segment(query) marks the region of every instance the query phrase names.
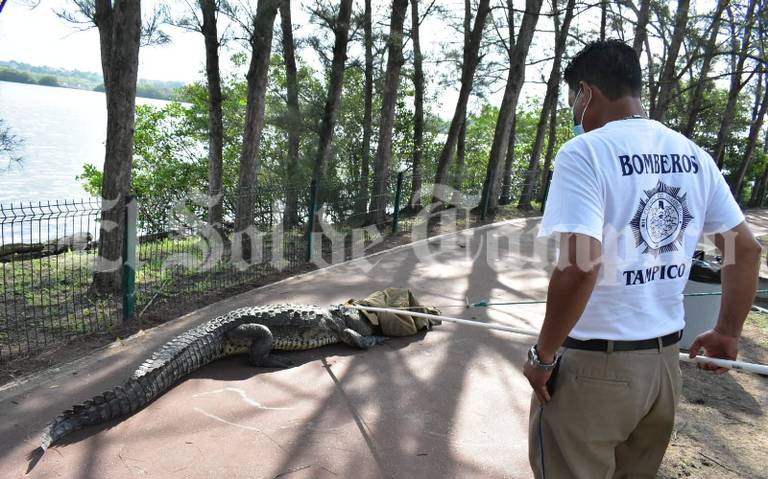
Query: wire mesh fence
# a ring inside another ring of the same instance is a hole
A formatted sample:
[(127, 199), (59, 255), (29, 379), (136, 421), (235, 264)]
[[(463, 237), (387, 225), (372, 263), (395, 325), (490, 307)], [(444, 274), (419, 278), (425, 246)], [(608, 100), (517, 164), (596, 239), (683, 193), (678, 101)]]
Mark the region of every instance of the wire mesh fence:
[[(367, 183), (335, 181), (309, 186), (267, 184), (235, 193), (230, 191), (221, 197), (225, 211), (222, 223), (212, 226), (207, 219), (210, 198), (193, 194), (170, 198), (136, 198), (137, 220), (125, 224), (130, 244), (135, 245), (135, 264), (129, 269), (136, 286), (135, 303), (130, 303), (135, 315), (127, 315), (124, 309), (126, 290), (101, 295), (93, 289), (93, 271), (98, 255), (101, 201), (97, 199), (0, 205), (0, 363), (34, 354), (53, 344), (61, 344), (84, 334), (103, 332), (165, 304), (178, 304), (222, 294), (235, 287), (262, 283), (310, 267), (321, 267), (368, 254), (372, 248), (383, 248), (385, 237), (403, 243), (432, 235), (471, 227), (483, 221), (479, 191), (444, 191), (435, 199), (433, 185), (426, 185), (414, 192), (409, 171), (371, 180)], [(248, 220), (237, 222), (238, 210), (245, 204)], [(518, 181), (514, 186), (515, 195), (523, 189)]]
[(99, 200), (63, 201), (0, 205), (0, 360), (34, 353), (53, 344), (63, 342), (86, 332), (108, 329), (117, 317), (116, 301), (90, 294), (89, 290), (98, 241), (98, 222), (101, 206)]

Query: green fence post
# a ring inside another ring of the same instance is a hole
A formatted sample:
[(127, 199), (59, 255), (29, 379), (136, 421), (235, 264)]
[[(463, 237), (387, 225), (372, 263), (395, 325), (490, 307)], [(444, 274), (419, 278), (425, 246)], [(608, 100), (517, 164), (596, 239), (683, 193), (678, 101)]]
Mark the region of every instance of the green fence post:
[(393, 221), (392, 228), (392, 234), (397, 233), (399, 226), (399, 213), (401, 198), (403, 179), (403, 172), (398, 172), (394, 211)]
[(307, 263), (311, 260), (312, 244), (312, 235), (314, 227), (317, 190), (317, 185), (313, 179), (310, 188), (309, 211), (308, 226), (306, 236), (306, 242), (307, 242), (305, 259)]
[(547, 179), (546, 181), (544, 193), (542, 197), (542, 202), (540, 210), (540, 212), (544, 212), (547, 199), (551, 182), (552, 180), (553, 171), (549, 170), (547, 173)]
[(136, 267), (137, 225), (136, 226), (137, 211), (136, 198), (128, 194), (126, 198), (124, 220), (124, 227), (122, 257), (122, 318), (124, 324), (131, 322), (135, 319), (136, 295), (136, 287), (135, 283)]

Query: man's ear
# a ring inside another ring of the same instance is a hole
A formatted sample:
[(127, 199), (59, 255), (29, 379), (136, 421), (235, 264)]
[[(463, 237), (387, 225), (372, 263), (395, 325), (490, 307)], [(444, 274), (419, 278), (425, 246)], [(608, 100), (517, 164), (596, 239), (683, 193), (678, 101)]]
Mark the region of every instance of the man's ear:
[(597, 100), (599, 101), (603, 101), (607, 100), (607, 97), (597, 85), (591, 84), (589, 87), (592, 93), (593, 97), (593, 101)]

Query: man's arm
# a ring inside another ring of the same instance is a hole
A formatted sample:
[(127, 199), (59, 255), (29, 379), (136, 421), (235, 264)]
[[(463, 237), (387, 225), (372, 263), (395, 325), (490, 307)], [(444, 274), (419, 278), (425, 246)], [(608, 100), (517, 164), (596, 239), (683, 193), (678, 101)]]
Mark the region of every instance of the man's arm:
[[(703, 346), (705, 356), (735, 360), (737, 356), (738, 348), (738, 339), (741, 335), (743, 324), (753, 304), (759, 273), (759, 266), (762, 249), (746, 223), (742, 222), (734, 228), (724, 233), (715, 235), (714, 240), (716, 245), (723, 255), (723, 267), (721, 271), (722, 285), (722, 294), (720, 311), (717, 323), (713, 329), (698, 336), (691, 345), (689, 352), (691, 358), (696, 357)], [(708, 364), (697, 364), (700, 369), (713, 370), (719, 374), (729, 370)]]
[[(587, 235), (569, 233), (560, 235), (560, 253), (557, 265), (551, 277), (548, 289), (546, 312), (544, 322), (538, 338), (537, 349), (540, 359), (544, 362), (553, 362), (556, 353), (582, 314), (596, 283), (600, 265), (601, 244), (598, 240)], [(546, 386), (551, 373), (525, 366), (524, 372), (540, 402), (544, 403), (550, 399)]]
[(586, 235), (576, 234), (561, 234), (561, 248), (557, 266), (551, 277), (548, 289), (545, 318), (536, 346), (542, 361), (551, 362), (563, 342), (582, 314), (594, 288), (600, 267), (601, 243), (596, 239)]

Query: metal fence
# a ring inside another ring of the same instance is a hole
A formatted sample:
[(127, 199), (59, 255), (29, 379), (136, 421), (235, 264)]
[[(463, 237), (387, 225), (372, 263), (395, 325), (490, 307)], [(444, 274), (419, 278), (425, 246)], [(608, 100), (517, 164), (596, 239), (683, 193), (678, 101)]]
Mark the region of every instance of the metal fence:
[[(262, 185), (250, 191), (222, 195), (225, 208), (224, 224), (214, 228), (207, 223), (207, 197), (190, 195), (174, 198), (135, 198), (127, 204), (126, 213), (136, 206), (138, 215), (125, 214), (126, 246), (123, 255), (123, 290), (114, 294), (99, 295), (92, 288), (93, 269), (97, 258), (101, 204), (100, 199), (0, 205), (0, 363), (34, 354), (52, 345), (61, 345), (78, 336), (110, 329), (167, 305), (214, 299), (215, 295), (225, 295), (236, 286), (261, 284), (309, 267), (319, 267), (366, 254), (368, 248), (393, 235), (401, 242), (411, 241), (416, 227), (431, 235), (427, 223), (439, 215), (452, 215), (454, 229), (464, 229), (484, 221), (479, 192), (452, 192), (440, 209), (432, 213), (432, 187), (428, 184), (421, 195), (412, 195), (411, 174), (402, 172), (362, 188), (358, 181), (327, 183), (309, 187), (290, 187), (283, 185)], [(238, 203), (253, 205), (253, 215), (246, 229), (236, 232), (233, 220)], [(410, 201), (418, 197), (418, 208)], [(517, 195), (522, 185), (514, 184)], [(294, 204), (287, 204), (288, 198), (295, 198)], [(368, 192), (381, 192), (378, 198)]]
[(0, 361), (36, 352), (53, 344), (65, 342), (75, 336), (98, 330), (107, 330), (118, 316), (118, 308), (113, 300), (91, 294), (88, 290), (95, 261), (101, 206), (98, 200), (82, 200), (0, 205)]

